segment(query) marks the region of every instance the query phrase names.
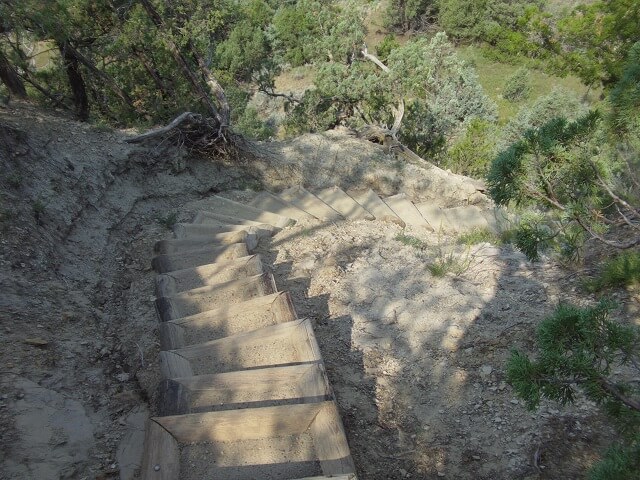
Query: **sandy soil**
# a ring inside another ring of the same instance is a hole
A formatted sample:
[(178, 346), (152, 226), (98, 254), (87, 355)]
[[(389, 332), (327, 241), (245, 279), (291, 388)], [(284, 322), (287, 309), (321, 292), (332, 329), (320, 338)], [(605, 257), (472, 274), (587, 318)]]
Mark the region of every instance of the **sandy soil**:
[[(379, 148), (339, 131), (324, 135), (306, 135), (288, 143), (274, 143), (268, 147), (280, 161), (247, 168), (184, 156), (169, 149), (132, 147), (124, 142), (127, 132), (104, 131), (20, 104), (0, 110), (0, 294), (0, 479), (133, 478), (144, 420), (154, 408), (159, 343), (153, 301), (153, 273), (150, 268), (153, 242), (170, 234), (166, 226), (174, 221), (189, 221), (191, 213), (213, 192), (249, 201), (263, 185), (273, 190), (299, 182), (309, 186), (370, 186), (387, 195), (403, 189), (420, 201), (429, 199), (443, 206), (471, 203), (489, 205), (467, 181), (432, 167), (398, 163)], [(291, 290), (299, 315), (313, 320), (361, 480), (412, 478), (493, 479), (581, 478), (613, 436), (593, 405), (582, 401), (572, 409), (546, 403), (536, 414), (526, 411), (504, 380), (504, 366), (511, 347), (531, 350), (534, 327), (560, 300), (586, 301), (575, 290), (575, 274), (549, 261), (533, 265), (511, 249), (483, 244), (470, 249), (455, 246), (454, 239), (420, 231), (406, 231), (422, 241), (416, 248), (395, 239), (401, 229), (394, 224), (361, 221), (335, 225), (311, 224), (289, 227), (258, 247), (281, 290)], [(449, 255), (461, 265), (458, 273), (435, 278), (426, 266)], [(619, 294), (628, 312), (637, 311), (638, 299)]]

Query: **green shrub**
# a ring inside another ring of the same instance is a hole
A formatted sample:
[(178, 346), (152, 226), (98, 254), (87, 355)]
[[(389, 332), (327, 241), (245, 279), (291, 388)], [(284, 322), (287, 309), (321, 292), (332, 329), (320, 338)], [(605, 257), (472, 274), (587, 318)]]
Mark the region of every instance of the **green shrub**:
[(603, 460), (592, 469), (590, 477), (595, 480), (624, 479), (637, 480), (640, 469), (640, 410), (638, 396), (640, 392), (637, 383), (629, 381), (619, 375), (613, 377), (612, 373), (621, 369), (624, 365), (637, 363), (640, 329), (636, 326), (628, 326), (609, 318), (613, 305), (604, 301), (593, 307), (581, 308), (566, 304), (558, 306), (554, 313), (540, 324), (537, 330), (537, 345), (539, 352), (534, 360), (514, 349), (507, 366), (507, 378), (517, 396), (523, 399), (529, 409), (535, 410), (544, 398), (564, 404), (575, 403), (579, 388), (589, 400), (603, 407), (620, 431), (620, 442), (608, 451)]
[(640, 284), (640, 252), (625, 252), (606, 262), (597, 278), (587, 283), (587, 288), (592, 291), (598, 291), (606, 288), (625, 287)]
[(401, 46), (393, 34), (389, 34), (384, 37), (382, 42), (376, 46), (376, 54), (382, 62), (386, 62), (391, 51)]
[(497, 128), (494, 123), (478, 118), (473, 118), (467, 126), (463, 136), (457, 139), (448, 151), (441, 164), (442, 167), (447, 168), (456, 173), (477, 178), (484, 178), (488, 171), (492, 161), (496, 154), (496, 144)]
[(418, 238), (410, 235), (407, 235), (403, 233), (400, 233), (393, 238), (398, 241), (404, 245), (411, 246), (417, 249), (424, 250), (427, 246), (425, 242)]
[(248, 106), (245, 109), (242, 115), (237, 122), (236, 127), (238, 131), (246, 136), (259, 140), (266, 140), (273, 137), (275, 134), (275, 129), (266, 122), (262, 121), (258, 116), (258, 112), (254, 107)]
[(517, 102), (528, 98), (531, 91), (530, 77), (530, 73), (528, 69), (524, 67), (522, 67), (517, 70), (506, 80), (503, 92), (503, 97), (512, 102)]

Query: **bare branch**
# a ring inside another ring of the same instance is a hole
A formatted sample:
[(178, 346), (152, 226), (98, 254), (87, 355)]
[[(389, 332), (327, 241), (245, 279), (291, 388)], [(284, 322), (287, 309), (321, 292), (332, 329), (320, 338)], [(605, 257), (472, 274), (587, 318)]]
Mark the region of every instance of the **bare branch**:
[(151, 138), (162, 136), (177, 128), (185, 122), (202, 122), (203, 118), (202, 115), (189, 112), (184, 112), (167, 125), (165, 126), (128, 139), (125, 141), (128, 143), (139, 143)]

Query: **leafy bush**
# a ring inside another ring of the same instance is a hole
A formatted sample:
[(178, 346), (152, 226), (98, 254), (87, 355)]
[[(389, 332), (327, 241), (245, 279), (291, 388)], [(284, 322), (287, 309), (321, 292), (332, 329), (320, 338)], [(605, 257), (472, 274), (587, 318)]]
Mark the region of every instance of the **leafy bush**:
[(531, 92), (530, 77), (530, 73), (528, 69), (524, 67), (522, 67), (517, 70), (506, 80), (503, 92), (504, 98), (513, 102), (517, 102), (527, 98)]
[(393, 34), (389, 34), (384, 37), (382, 42), (376, 46), (376, 54), (382, 62), (386, 62), (391, 51), (401, 46)]
[(249, 106), (245, 108), (242, 116), (237, 121), (236, 127), (239, 132), (251, 138), (259, 140), (267, 140), (271, 138), (275, 135), (275, 129), (270, 125), (259, 118), (258, 113), (255, 108)]
[(474, 245), (481, 243), (485, 243), (499, 244), (503, 242), (500, 237), (487, 228), (476, 228), (469, 232), (460, 235), (457, 239), (457, 243), (461, 245), (465, 245), (469, 246)]

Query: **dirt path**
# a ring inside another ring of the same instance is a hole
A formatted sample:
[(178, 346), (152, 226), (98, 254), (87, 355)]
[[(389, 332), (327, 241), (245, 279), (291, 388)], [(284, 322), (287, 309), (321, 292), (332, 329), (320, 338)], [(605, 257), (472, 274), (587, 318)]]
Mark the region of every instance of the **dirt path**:
[[(153, 306), (152, 245), (167, 234), (167, 224), (188, 219), (200, 199), (224, 189), (229, 197), (248, 201), (256, 194), (241, 169), (195, 159), (188, 162), (173, 152), (134, 150), (124, 143), (125, 134), (101, 131), (21, 105), (0, 112), (0, 188), (0, 364), (0, 479), (132, 478), (142, 423), (152, 409), (158, 376), (157, 322)], [(299, 316), (314, 319), (319, 343), (338, 402), (361, 480), (412, 478), (581, 478), (611, 437), (592, 405), (582, 403), (570, 410), (547, 404), (535, 414), (527, 412), (504, 381), (504, 366), (511, 347), (531, 349), (534, 327), (560, 299), (574, 299), (571, 274), (548, 262), (533, 266), (512, 250), (484, 245), (468, 248), (454, 246), (454, 239), (422, 231), (404, 231), (419, 240), (412, 246), (397, 240), (401, 227), (383, 222), (356, 221), (333, 225), (300, 224), (284, 230), (259, 248), (282, 290), (291, 290)], [(339, 131), (322, 136), (306, 135), (290, 143), (271, 146), (284, 158), (282, 164), (262, 167), (262, 183), (272, 189), (298, 182), (313, 186), (371, 186), (382, 194), (395, 194), (400, 186), (419, 200), (431, 200), (444, 207), (481, 199), (458, 178), (441, 171), (391, 162), (378, 148)], [(426, 265), (449, 258), (459, 261), (459, 273), (435, 277)]]

